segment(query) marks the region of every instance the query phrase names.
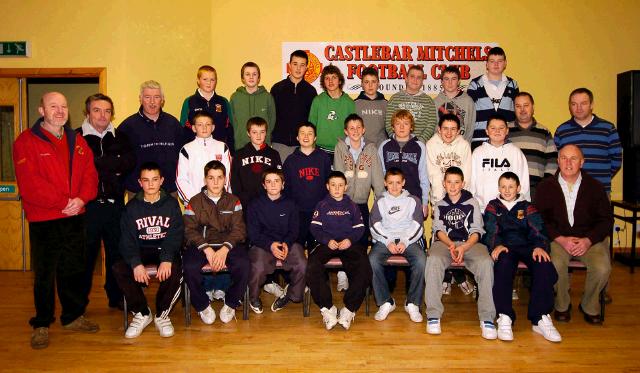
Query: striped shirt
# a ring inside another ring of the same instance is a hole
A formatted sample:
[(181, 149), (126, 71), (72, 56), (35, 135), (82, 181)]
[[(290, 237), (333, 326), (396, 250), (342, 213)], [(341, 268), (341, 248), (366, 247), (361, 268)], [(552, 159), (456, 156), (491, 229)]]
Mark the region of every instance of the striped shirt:
[(400, 91), (392, 96), (388, 104), (385, 119), (386, 129), (390, 137), (394, 133), (393, 130), (391, 120), (396, 111), (403, 109), (408, 110), (413, 115), (415, 123), (415, 128), (413, 134), (420, 140), (425, 143), (433, 136), (438, 120), (435, 103), (431, 97), (422, 91), (415, 95), (411, 95), (405, 91)]
[(564, 145), (571, 144), (577, 145), (584, 154), (585, 162), (582, 169), (603, 184), (607, 193), (611, 193), (611, 181), (613, 176), (620, 169), (622, 161), (622, 151), (620, 139), (617, 130), (613, 124), (594, 115), (591, 123), (583, 127), (576, 122), (573, 118), (560, 125), (555, 132), (554, 139), (557, 149), (561, 149)]

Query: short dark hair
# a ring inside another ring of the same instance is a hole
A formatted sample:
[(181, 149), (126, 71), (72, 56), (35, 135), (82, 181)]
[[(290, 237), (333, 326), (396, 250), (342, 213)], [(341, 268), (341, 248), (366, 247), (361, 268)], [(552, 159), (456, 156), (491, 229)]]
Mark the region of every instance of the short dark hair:
[(247, 121), (246, 128), (247, 132), (249, 132), (251, 126), (258, 126), (262, 127), (263, 125), (268, 131), (268, 124), (266, 120), (264, 118), (256, 116), (251, 118)]
[(453, 73), (457, 75), (458, 79), (460, 79), (460, 75), (461, 76), (459, 68), (457, 66), (449, 65), (442, 71), (441, 79), (443, 78), (445, 73)]
[(424, 77), (424, 71), (422, 66), (418, 65), (411, 65), (407, 71), (407, 75), (409, 74), (411, 70), (413, 70), (420, 71), (423, 75)]
[(204, 170), (204, 174), (205, 178), (207, 176), (209, 171), (212, 170), (218, 170), (222, 171), (223, 174), (226, 178), (226, 168), (222, 162), (215, 160), (211, 161), (210, 161), (205, 165)]
[(108, 96), (101, 93), (97, 93), (87, 97), (85, 101), (85, 105), (84, 114), (87, 115), (89, 114), (90, 108), (91, 103), (95, 101), (107, 101), (111, 106), (111, 112), (112, 118), (114, 117), (115, 113), (114, 105), (112, 99)]
[(260, 69), (258, 65), (254, 62), (249, 61), (244, 64), (243, 65), (241, 69), (241, 79), (243, 79), (243, 75), (246, 68), (251, 67), (252, 67), (256, 68), (258, 73), (258, 77), (262, 76), (261, 75)]
[(447, 168), (444, 174), (444, 178), (445, 180), (448, 175), (456, 175), (460, 176), (462, 181), (464, 181), (464, 174), (462, 170), (458, 167), (454, 166), (451, 167)]
[(351, 121), (359, 121), (362, 125), (364, 128), (364, 122), (362, 118), (358, 114), (352, 113), (347, 116), (344, 121), (344, 129), (347, 129), (348, 123)]
[(326, 91), (326, 89), (324, 81), (325, 77), (330, 74), (334, 74), (338, 76), (339, 82), (339, 87), (342, 91), (343, 85), (344, 87), (345, 80), (344, 76), (338, 67), (334, 65), (330, 64), (330, 65), (324, 67), (321, 74), (320, 81), (320, 82), (322, 89)]
[(593, 102), (594, 97), (592, 91), (587, 88), (583, 87), (579, 87), (581, 88), (577, 88), (572, 91), (569, 97), (569, 103), (570, 101), (572, 96), (573, 96), (576, 94), (585, 94), (589, 97), (590, 103), (594, 103)]
[(199, 111), (194, 115), (193, 119), (193, 123), (190, 123), (194, 126), (197, 119), (202, 117), (210, 119), (213, 125), (215, 126), (215, 124), (213, 116), (209, 113), (205, 111)]
[(529, 93), (525, 91), (520, 91), (514, 98), (514, 103), (516, 98), (517, 99), (519, 97), (528, 97), (530, 100), (532, 105), (533, 103), (534, 105), (534, 101), (533, 96)]
[(507, 121), (505, 117), (499, 113), (494, 113), (492, 114), (491, 114), (487, 121), (487, 127), (491, 122), (495, 120), (499, 120), (505, 123), (505, 125), (507, 125)]
[(303, 121), (298, 125), (296, 133), (299, 133), (299, 130), (303, 127), (308, 127), (312, 128), (314, 132), (314, 136), (317, 136), (317, 130), (316, 126), (312, 123), (308, 121)]
[(331, 171), (329, 175), (326, 180), (326, 184), (328, 184), (331, 179), (334, 178), (339, 178), (343, 179), (346, 185), (347, 181), (346, 177), (343, 172), (339, 171)]
[(515, 181), (517, 186), (520, 186), (520, 180), (518, 176), (518, 175), (513, 172), (509, 171), (505, 172), (499, 177), (498, 183), (501, 179), (513, 180)]
[(143, 171), (158, 171), (159, 175), (163, 177), (162, 171), (158, 163), (157, 163), (153, 161), (147, 161), (149, 162), (144, 162), (140, 167), (139, 177), (140, 176), (141, 176)]
[(396, 167), (390, 167), (386, 172), (384, 177), (385, 181), (390, 176), (402, 176), (403, 180), (405, 178), (404, 173), (400, 168)]
[(362, 79), (366, 76), (369, 75), (375, 76), (377, 80), (379, 77), (378, 70), (375, 68), (370, 66), (365, 68), (364, 68), (361, 73)]
[(491, 56), (500, 56), (504, 57), (505, 61), (507, 59), (505, 51), (500, 47), (494, 47), (490, 49), (487, 54), (487, 59)]
[(290, 62), (292, 61), (293, 57), (297, 57), (305, 59), (306, 63), (308, 63), (308, 57), (307, 53), (303, 50), (294, 50), (290, 55)]
[(446, 113), (440, 117), (438, 122), (438, 126), (441, 127), (444, 122), (447, 121), (452, 121), (456, 123), (459, 130), (461, 126), (461, 125), (459, 117), (457, 115), (450, 113)]
[(280, 177), (280, 178), (284, 183), (284, 174), (282, 170), (278, 168), (274, 167), (269, 167), (263, 171), (261, 178), (263, 185), (265, 181), (267, 176), (271, 174), (274, 174)]

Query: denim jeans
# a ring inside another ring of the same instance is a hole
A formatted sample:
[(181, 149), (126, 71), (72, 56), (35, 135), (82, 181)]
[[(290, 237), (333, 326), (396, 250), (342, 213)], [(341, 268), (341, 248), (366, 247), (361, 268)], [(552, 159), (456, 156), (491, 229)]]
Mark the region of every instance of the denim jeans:
[[(423, 296), (425, 284), (423, 276), (427, 259), (424, 251), (419, 244), (415, 243), (408, 246), (402, 255), (407, 259), (411, 268), (411, 274), (408, 280), (409, 284), (406, 303), (411, 303), (417, 306), (420, 306)], [(380, 306), (391, 299), (389, 287), (384, 274), (384, 264), (387, 258), (393, 255), (384, 244), (377, 242), (373, 246), (369, 254), (369, 259), (373, 274), (373, 289), (376, 300), (376, 304)]]

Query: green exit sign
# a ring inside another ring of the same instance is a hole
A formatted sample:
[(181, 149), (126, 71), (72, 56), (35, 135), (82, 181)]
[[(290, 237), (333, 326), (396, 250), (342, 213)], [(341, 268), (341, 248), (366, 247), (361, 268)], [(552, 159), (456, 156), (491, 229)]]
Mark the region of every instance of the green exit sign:
[(29, 43), (26, 41), (0, 41), (0, 57), (30, 57), (30, 52)]

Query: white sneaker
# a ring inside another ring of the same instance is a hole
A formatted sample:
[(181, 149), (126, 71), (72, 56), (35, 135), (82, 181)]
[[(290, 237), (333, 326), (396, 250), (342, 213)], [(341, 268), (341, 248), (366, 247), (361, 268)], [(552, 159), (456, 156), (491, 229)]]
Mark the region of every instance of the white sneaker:
[(390, 302), (385, 302), (384, 304), (380, 306), (374, 317), (375, 321), (382, 321), (386, 319), (390, 313), (396, 309), (396, 306), (395, 301), (392, 305)]
[(158, 330), (161, 337), (172, 337), (174, 334), (174, 328), (169, 317), (155, 317), (154, 319), (154, 323), (157, 330)]
[(421, 323), (423, 321), (423, 317), (420, 311), (420, 308), (416, 305), (411, 303), (407, 303), (404, 307), (406, 313), (408, 313), (411, 320), (412, 321), (417, 323)]
[(480, 324), (482, 332), (482, 337), (489, 340), (493, 340), (497, 338), (497, 333), (495, 325), (490, 321), (481, 321)]
[(440, 319), (438, 318), (430, 318), (427, 320), (427, 324), (426, 329), (427, 333), (433, 335), (437, 335), (441, 334), (441, 328)]
[(512, 330), (512, 322), (511, 318), (507, 315), (503, 314), (499, 314), (497, 321), (498, 326), (497, 331), (497, 336), (499, 340), (506, 341), (512, 341), (514, 338)]
[(211, 306), (212, 305), (208, 305), (203, 311), (198, 312), (199, 315), (203, 323), (209, 325), (213, 324), (216, 318), (216, 314), (214, 310)]
[(340, 310), (339, 315), (339, 317), (337, 321), (345, 330), (349, 329), (351, 324), (355, 317), (355, 312), (352, 312), (345, 307), (344, 307)]
[(546, 340), (553, 342), (559, 342), (562, 340), (561, 336), (556, 328), (555, 328), (549, 315), (543, 315), (541, 319), (537, 325), (532, 326), (532, 330), (537, 333), (542, 335)]
[(209, 290), (211, 291), (206, 291), (206, 293), (210, 301), (213, 301), (214, 299), (214, 290)]
[(518, 290), (514, 289), (512, 291), (512, 300), (519, 300), (519, 296), (517, 291)]
[(447, 282), (443, 282), (442, 285), (442, 294), (445, 295), (450, 295), (451, 293), (451, 283)]
[(222, 322), (224, 323), (228, 323), (233, 319), (235, 318), (235, 309), (234, 309), (230, 307), (225, 304), (221, 309), (219, 313), (219, 317)]
[(323, 321), (327, 330), (331, 330), (337, 323), (337, 310), (335, 306), (333, 306), (329, 309), (328, 309), (324, 306), (320, 311), (323, 317)]
[(344, 291), (348, 290), (349, 286), (348, 278), (345, 271), (339, 271), (337, 274), (337, 291)]
[(266, 284), (263, 286), (263, 290), (268, 293), (275, 296), (277, 298), (283, 297), (281, 296), (284, 295), (284, 291), (282, 287), (276, 283), (275, 282), (271, 282), (271, 283)]
[(151, 322), (151, 314), (143, 315), (140, 312), (135, 314), (125, 333), (125, 338), (136, 338), (140, 336), (142, 332)]
[(215, 290), (214, 292), (213, 290), (212, 297), (211, 295), (212, 300), (224, 300), (224, 299), (226, 295), (224, 291), (222, 290)]

